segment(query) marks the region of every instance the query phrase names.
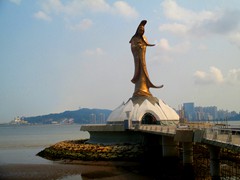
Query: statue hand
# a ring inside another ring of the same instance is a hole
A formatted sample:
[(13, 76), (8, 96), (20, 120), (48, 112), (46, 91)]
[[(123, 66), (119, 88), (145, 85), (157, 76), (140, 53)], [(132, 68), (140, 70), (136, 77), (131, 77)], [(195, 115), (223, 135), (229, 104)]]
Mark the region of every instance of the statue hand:
[(147, 46), (155, 46), (155, 44), (147, 44)]

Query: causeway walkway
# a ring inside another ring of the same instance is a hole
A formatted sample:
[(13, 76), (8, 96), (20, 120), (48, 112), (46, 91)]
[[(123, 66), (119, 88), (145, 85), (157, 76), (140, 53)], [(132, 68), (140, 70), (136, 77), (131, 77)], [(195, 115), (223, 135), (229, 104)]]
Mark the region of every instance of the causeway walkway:
[(223, 127), (213, 126), (195, 125), (173, 126), (169, 126), (149, 125), (139, 125), (141, 126), (136, 126), (129, 130), (136, 131), (138, 131), (152, 134), (156, 134), (166, 136), (174, 137), (175, 140), (184, 141), (182, 142), (189, 141), (201, 143), (217, 146), (223, 148), (225, 148), (236, 151), (236, 152), (240, 152), (240, 131), (236, 129), (232, 129)]

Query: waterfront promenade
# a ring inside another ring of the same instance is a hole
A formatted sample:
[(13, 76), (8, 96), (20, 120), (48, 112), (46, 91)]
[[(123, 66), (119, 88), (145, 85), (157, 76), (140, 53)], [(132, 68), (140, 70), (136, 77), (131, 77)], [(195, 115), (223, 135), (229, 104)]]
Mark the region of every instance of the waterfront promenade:
[[(237, 128), (232, 129), (228, 126), (209, 123), (185, 123), (181, 125), (172, 125), (144, 124), (134, 124), (126, 120), (125, 124), (119, 125), (108, 124), (106, 125), (86, 125), (82, 126), (81, 130), (87, 130), (90, 134), (90, 140), (98, 142), (105, 140), (105, 143), (115, 142), (120, 139), (124, 142), (133, 139), (128, 143), (132, 143), (136, 142), (141, 143), (148, 148), (153, 150), (148, 152), (154, 154), (154, 153), (161, 154), (163, 158), (174, 158), (181, 159), (184, 167), (188, 167), (197, 166), (204, 163), (204, 174), (200, 176), (205, 177), (212, 177), (212, 179), (219, 179), (222, 177), (229, 178), (227, 177), (235, 178), (240, 176), (239, 156), (240, 152), (240, 132)], [(159, 152), (155, 152), (157, 148)]]
[[(129, 130), (145, 132), (146, 133), (157, 134), (166, 136), (175, 137), (175, 139), (179, 138), (174, 136), (178, 135), (177, 134), (177, 132), (183, 132), (185, 131), (192, 132), (192, 142), (200, 142), (211, 145), (215, 145), (223, 148), (227, 148), (235, 151), (240, 153), (240, 129), (234, 129), (216, 126), (212, 126), (201, 124), (188, 124), (181, 127), (174, 126), (170, 126), (148, 125), (142, 125), (134, 127), (133, 127)], [(183, 137), (186, 138), (188, 137)]]

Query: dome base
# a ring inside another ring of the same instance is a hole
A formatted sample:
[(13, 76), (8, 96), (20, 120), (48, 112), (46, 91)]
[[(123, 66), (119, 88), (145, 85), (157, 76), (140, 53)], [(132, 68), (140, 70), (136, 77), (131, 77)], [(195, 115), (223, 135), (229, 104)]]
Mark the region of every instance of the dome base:
[(169, 106), (162, 101), (162, 100), (155, 97), (149, 96), (136, 96), (129, 98), (129, 100), (125, 103), (123, 103), (118, 107), (110, 114), (107, 120), (107, 124), (122, 124), (127, 121), (125, 120), (129, 120), (134, 124), (146, 124), (150, 123), (151, 124), (155, 123), (153, 124), (168, 125), (175, 125), (179, 123), (179, 116), (174, 109)]

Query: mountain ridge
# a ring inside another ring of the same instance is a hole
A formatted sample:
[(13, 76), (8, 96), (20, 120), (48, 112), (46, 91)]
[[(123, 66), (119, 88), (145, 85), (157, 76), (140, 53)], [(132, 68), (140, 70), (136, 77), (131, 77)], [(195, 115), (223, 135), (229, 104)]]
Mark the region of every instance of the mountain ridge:
[(102, 124), (106, 123), (106, 121), (112, 110), (106, 109), (102, 109), (92, 108), (94, 109), (86, 108), (81, 108), (81, 109), (69, 111), (71, 110), (69, 110), (59, 113), (51, 113), (46, 115), (42, 115), (29, 117), (24, 117), (24, 120), (31, 124), (50, 124), (57, 123), (72, 122), (80, 124), (93, 124), (97, 123), (98, 124)]

